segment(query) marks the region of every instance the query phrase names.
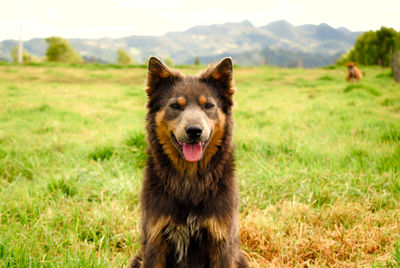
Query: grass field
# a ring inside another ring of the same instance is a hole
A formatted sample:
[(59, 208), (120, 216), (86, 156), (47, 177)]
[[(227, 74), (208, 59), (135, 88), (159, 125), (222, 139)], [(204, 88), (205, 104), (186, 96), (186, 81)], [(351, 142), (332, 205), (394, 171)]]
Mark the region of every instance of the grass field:
[[(238, 90), (235, 99), (235, 134), (237, 169), (241, 198), (241, 241), (254, 267), (284, 266), (309, 267), (357, 267), (361, 266), (396, 267), (400, 265), (400, 142), (400, 85), (392, 81), (389, 69), (374, 67), (362, 68), (366, 78), (357, 84), (345, 83), (345, 68), (309, 69), (283, 69), (271, 67), (238, 68), (234, 70)], [(0, 267), (125, 267), (139, 247), (140, 212), (138, 206), (146, 148), (144, 129), (145, 102), (144, 85), (146, 68), (117, 68), (96, 66), (30, 65), (21, 66), (4, 64), (0, 66)], [(183, 73), (196, 74), (201, 67), (183, 67)]]

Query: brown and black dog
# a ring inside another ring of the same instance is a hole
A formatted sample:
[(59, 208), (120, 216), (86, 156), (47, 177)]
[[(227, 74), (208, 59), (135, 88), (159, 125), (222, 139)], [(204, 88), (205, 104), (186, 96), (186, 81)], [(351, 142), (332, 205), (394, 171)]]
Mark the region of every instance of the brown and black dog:
[(362, 73), (361, 72), (357, 67), (355, 63), (351, 62), (347, 64), (346, 65), (348, 69), (348, 72), (346, 76), (346, 80), (350, 82), (358, 82), (360, 81), (362, 77)]
[(235, 91), (233, 84), (233, 67), (231, 58), (225, 58), (214, 67), (210, 68), (196, 76), (185, 76), (175, 70), (170, 69), (155, 57), (151, 57), (148, 64), (147, 87), (146, 92), (148, 97), (147, 110), (147, 136), (149, 147), (149, 156), (146, 167), (141, 196), (142, 222), (142, 249), (132, 262), (130, 267), (186, 267), (190, 268), (205, 267), (248, 267), (247, 259), (239, 247), (238, 230), (238, 195), (234, 172), (234, 163), (232, 137), (232, 96)]

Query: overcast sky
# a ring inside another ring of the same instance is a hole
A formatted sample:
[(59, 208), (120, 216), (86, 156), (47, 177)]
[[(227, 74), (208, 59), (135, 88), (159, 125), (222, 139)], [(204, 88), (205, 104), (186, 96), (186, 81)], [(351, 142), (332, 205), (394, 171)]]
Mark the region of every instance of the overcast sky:
[[(24, 0), (23, 39), (27, 40), (36, 37), (46, 37), (54, 35), (70, 38), (74, 37), (83, 38), (120, 37), (132, 35), (161, 35), (171, 31), (183, 31), (195, 25), (205, 25), (248, 20), (256, 26), (261, 26), (277, 20), (286, 20), (294, 25), (326, 23), (336, 28), (342, 26), (354, 31), (376, 30), (383, 26), (392, 27), (400, 31), (400, 0), (302, 0), (244, 0), (239, 1), (231, 0), (199, 0), (195, 1), (173, 0), (62, 0)], [(19, 20), (22, 0), (0, 0), (0, 40), (9, 39), (18, 39)]]

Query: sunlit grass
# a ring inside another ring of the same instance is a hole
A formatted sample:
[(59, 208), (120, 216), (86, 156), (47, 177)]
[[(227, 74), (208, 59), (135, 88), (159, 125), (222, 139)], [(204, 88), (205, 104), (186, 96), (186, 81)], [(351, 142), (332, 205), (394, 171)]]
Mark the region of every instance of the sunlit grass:
[[(318, 266), (397, 265), (395, 243), (400, 240), (399, 220), (400, 215), (400, 85), (392, 81), (389, 70), (376, 67), (362, 68), (366, 75), (360, 84), (345, 83), (345, 68), (306, 69), (283, 69), (272, 67), (237, 67), (234, 72), (238, 90), (235, 96), (235, 146), (237, 173), (241, 197), (241, 236), (243, 247), (255, 266)], [(0, 66), (0, 267), (125, 267), (139, 246), (139, 197), (146, 151), (144, 128), (145, 103), (144, 84), (146, 68), (137, 67), (48, 65), (42, 64), (20, 66), (6, 63)], [(202, 67), (182, 67), (185, 73), (196, 74)]]

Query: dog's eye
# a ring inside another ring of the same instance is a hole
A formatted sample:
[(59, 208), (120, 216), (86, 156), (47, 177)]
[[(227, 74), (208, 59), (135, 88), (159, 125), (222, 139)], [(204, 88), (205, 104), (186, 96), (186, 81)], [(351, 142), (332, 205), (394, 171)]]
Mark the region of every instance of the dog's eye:
[(180, 109), (180, 108), (179, 104), (175, 103), (173, 103), (169, 105), (169, 107), (176, 110)]
[(210, 109), (214, 107), (215, 105), (211, 103), (206, 103), (205, 106), (206, 109)]

